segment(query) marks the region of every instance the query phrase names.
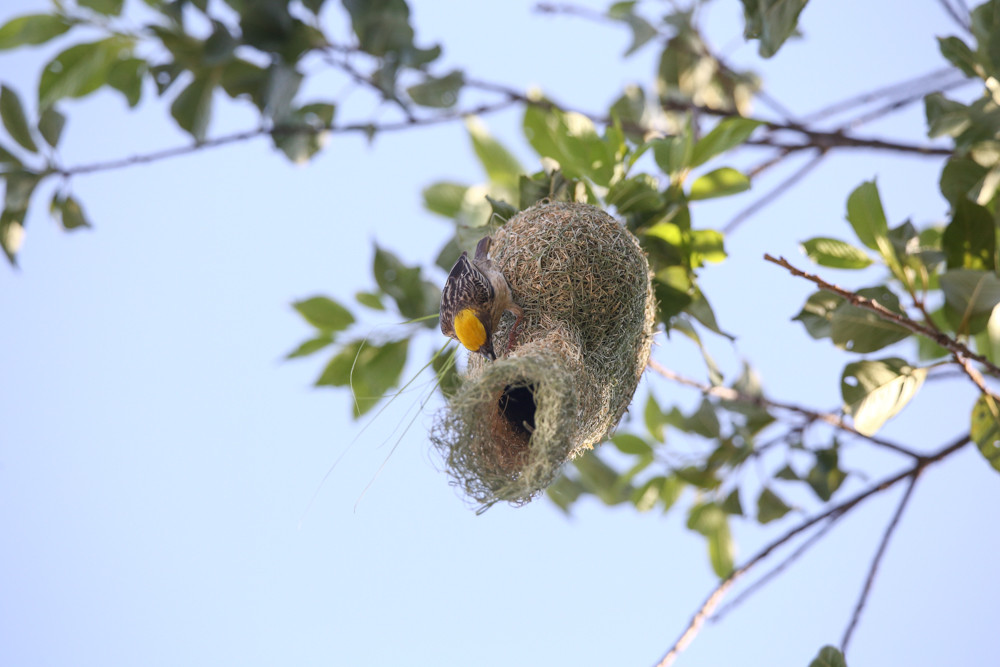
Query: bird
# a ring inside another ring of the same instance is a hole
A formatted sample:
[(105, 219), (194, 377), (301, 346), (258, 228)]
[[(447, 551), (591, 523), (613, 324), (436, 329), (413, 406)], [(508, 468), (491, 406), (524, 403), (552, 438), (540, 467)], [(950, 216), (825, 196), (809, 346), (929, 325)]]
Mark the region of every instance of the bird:
[(468, 258), (468, 252), (463, 252), (454, 265), (443, 287), (440, 310), (440, 326), (443, 334), (457, 340), (470, 351), (479, 353), (492, 362), (496, 357), (492, 337), (505, 311), (513, 313), (516, 319), (510, 331), (507, 349), (512, 349), (515, 343), (517, 329), (523, 316), (523, 310), (513, 299), (507, 279), (488, 256), (493, 237), (487, 236), (478, 242), (473, 259)]

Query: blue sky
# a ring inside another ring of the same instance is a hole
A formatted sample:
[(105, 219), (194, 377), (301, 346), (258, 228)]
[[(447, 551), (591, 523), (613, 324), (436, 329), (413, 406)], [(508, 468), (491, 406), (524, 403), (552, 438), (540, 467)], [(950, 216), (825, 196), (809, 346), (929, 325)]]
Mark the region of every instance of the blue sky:
[[(646, 665), (658, 659), (715, 582), (700, 538), (684, 530), (681, 513), (658, 516), (582, 501), (568, 519), (547, 501), (475, 515), (449, 485), (425, 438), (432, 411), (420, 417), (355, 510), (356, 502), (389, 451), (383, 440), (404, 414), (392, 409), (350, 450), (298, 525), (324, 473), (357, 431), (345, 392), (310, 389), (321, 360), (282, 363), (282, 356), (310, 333), (288, 303), (321, 292), (344, 300), (373, 284), (369, 271), (373, 239), (411, 262), (429, 264), (451, 230), (420, 207), (420, 189), (436, 180), (482, 181), (460, 123), (379, 137), (372, 147), (361, 137), (340, 136), (308, 167), (293, 167), (262, 140), (138, 168), (73, 179), (72, 187), (95, 224), (94, 230), (64, 235), (37, 205), (17, 271), (0, 270), (0, 665), (560, 665)], [(939, 222), (947, 211), (936, 185), (941, 163), (872, 153), (833, 156), (794, 191), (726, 239), (731, 260), (703, 272), (703, 286), (724, 326), (741, 334), (736, 346), (713, 339), (712, 350), (731, 376), (745, 357), (756, 365), (773, 397), (826, 408), (839, 405), (839, 371), (851, 357), (806, 336), (793, 317), (811, 290), (760, 259), (765, 251), (805, 264), (796, 242), (815, 235), (849, 236), (843, 213), (847, 194), (862, 181), (877, 176), (890, 221)], [(1000, 542), (992, 510), (1000, 500), (997, 475), (970, 449), (926, 473), (892, 543), (849, 653), (851, 664), (986, 665), (994, 658), (1000, 587), (994, 561)], [(742, 40), (739, 2), (719, 0), (708, 7), (710, 36), (732, 61), (758, 68), (771, 94), (798, 113), (942, 66), (933, 36), (955, 32), (937, 3), (844, 2), (811, 2), (800, 23), (806, 37), (763, 64)], [(485, 80), (540, 87), (554, 98), (583, 109), (604, 109), (625, 82), (651, 79), (653, 52), (622, 62), (629, 35), (609, 27), (537, 15), (521, 0), (490, 8), (475, 3), (413, 2), (419, 40), (444, 44), (446, 60)], [(707, 626), (678, 664), (807, 664), (822, 644), (838, 642), (900, 488), (878, 498), (850, 517), (806, 558), (721, 623)], [(61, 158), (68, 166), (186, 143), (149, 90), (146, 105), (130, 114), (119, 97), (104, 93), (71, 105)], [(963, 430), (975, 393), (963, 383), (929, 385), (884, 434), (920, 450), (933, 450)], [(30, 99), (48, 49), (0, 54), (0, 77)], [(695, 209), (695, 225), (716, 228), (782, 176), (778, 172), (757, 182), (752, 193)], [(679, 337), (660, 338), (654, 358), (691, 377), (705, 375), (695, 349)], [(920, 105), (867, 127), (864, 132), (918, 140), (924, 131)], [(520, 135), (517, 113), (485, 119), (531, 170), (538, 164)], [(749, 523), (734, 527), (744, 557), (797, 521), (791, 516), (764, 531)], [(860, 445), (848, 449), (846, 465), (886, 474), (904, 463)], [(691, 407), (699, 397), (680, 387), (646, 379), (636, 396)], [(253, 116), (233, 108), (218, 114), (213, 133), (251, 127)], [(47, 6), (42, 0), (7, 0), (0, 21)], [(853, 288), (877, 281), (877, 272), (830, 277)]]

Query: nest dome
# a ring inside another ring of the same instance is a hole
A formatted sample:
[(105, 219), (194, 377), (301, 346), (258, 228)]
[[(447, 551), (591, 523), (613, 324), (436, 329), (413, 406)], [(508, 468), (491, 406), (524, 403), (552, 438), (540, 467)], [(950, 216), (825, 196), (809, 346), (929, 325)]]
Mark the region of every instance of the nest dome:
[(491, 362), (471, 354), (463, 383), (436, 419), (430, 438), (443, 457), (449, 474), (468, 496), (486, 508), (499, 500), (523, 505), (554, 481), (562, 464), (602, 441), (619, 421), (629, 405), (649, 357), (655, 312), (648, 262), (635, 237), (604, 211), (583, 203), (549, 203), (535, 206), (515, 215), (494, 237), (490, 256), (508, 280), (515, 301), (525, 310), (514, 349), (501, 351), (514, 318), (508, 314), (492, 337), (499, 358)]

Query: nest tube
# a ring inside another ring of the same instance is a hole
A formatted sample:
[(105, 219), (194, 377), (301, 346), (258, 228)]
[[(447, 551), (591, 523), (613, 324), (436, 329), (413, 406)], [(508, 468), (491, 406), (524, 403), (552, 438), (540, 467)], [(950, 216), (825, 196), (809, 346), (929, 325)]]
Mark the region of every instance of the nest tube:
[(561, 203), (535, 206), (513, 217), (495, 236), (491, 256), (507, 278), (515, 300), (525, 311), (518, 333), (519, 346), (503, 351), (511, 320), (505, 319), (492, 338), (499, 354), (497, 361), (487, 362), (479, 355), (471, 355), (462, 385), (436, 419), (430, 437), (454, 483), (483, 508), (502, 500), (518, 506), (528, 502), (556, 479), (562, 464), (602, 441), (617, 424), (630, 403), (649, 355), (655, 312), (648, 263), (635, 238), (624, 227), (600, 209), (585, 204)]

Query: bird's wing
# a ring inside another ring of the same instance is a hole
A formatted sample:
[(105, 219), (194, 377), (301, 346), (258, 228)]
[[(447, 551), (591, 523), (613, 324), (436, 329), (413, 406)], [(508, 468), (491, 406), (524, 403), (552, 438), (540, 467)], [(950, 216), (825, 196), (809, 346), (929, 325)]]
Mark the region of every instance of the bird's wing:
[(440, 324), (442, 332), (446, 335), (454, 336), (453, 320), (458, 311), (466, 307), (479, 308), (487, 305), (492, 301), (495, 295), (494, 289), (485, 275), (469, 260), (467, 253), (463, 252), (451, 271), (445, 283), (442, 293), (442, 300)]

